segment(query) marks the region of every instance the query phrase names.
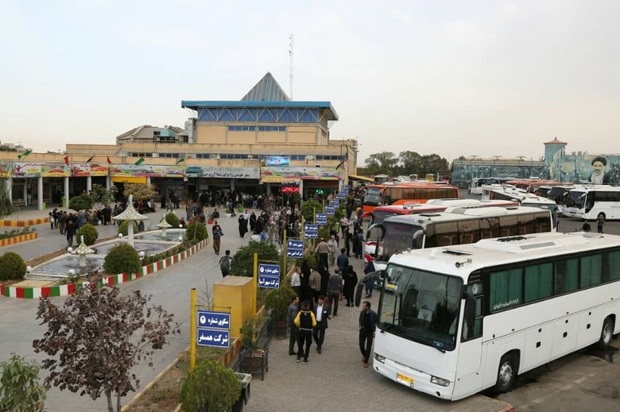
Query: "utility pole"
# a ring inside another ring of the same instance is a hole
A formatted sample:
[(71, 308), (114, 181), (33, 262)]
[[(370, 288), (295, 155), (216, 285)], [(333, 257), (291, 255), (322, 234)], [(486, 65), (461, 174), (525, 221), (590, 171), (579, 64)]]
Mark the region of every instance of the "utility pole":
[(294, 40), (292, 32), (289, 37), (289, 56), (290, 60), (289, 71), (289, 96), (290, 100), (293, 100), (293, 66), (294, 44)]

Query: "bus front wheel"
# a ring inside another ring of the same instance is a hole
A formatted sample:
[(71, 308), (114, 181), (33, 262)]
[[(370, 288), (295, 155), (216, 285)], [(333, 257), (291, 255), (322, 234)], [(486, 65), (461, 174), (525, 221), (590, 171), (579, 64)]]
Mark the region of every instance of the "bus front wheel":
[(613, 337), (614, 326), (614, 322), (611, 317), (607, 317), (604, 321), (602, 328), (601, 335), (599, 341), (599, 347), (603, 348), (607, 348), (610, 344)]
[(497, 376), (497, 381), (494, 389), (496, 393), (503, 393), (507, 392), (512, 389), (516, 377), (517, 371), (517, 366), (512, 355), (510, 354), (505, 354), (501, 359), (499, 364)]

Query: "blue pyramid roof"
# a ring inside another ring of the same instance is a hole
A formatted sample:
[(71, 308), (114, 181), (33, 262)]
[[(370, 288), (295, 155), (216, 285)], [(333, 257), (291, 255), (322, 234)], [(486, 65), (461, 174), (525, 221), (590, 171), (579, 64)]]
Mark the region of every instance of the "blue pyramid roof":
[(241, 100), (242, 101), (284, 101), (290, 101), (289, 97), (286, 94), (269, 71)]

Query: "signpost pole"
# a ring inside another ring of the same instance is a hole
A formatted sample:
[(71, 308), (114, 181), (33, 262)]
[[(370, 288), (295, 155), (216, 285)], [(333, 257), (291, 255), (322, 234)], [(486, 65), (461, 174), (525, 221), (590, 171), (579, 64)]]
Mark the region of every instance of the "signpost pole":
[(193, 372), (195, 367), (196, 347), (197, 326), (196, 325), (196, 288), (192, 288), (190, 294), (190, 336), (192, 337), (190, 340), (190, 372)]
[(283, 254), (283, 267), (284, 277), (281, 278), (281, 281), (285, 281), (287, 274), (288, 276), (287, 257), (288, 252), (287, 254), (288, 249), (287, 244), (287, 229), (284, 229), (283, 236), (283, 242), (282, 246)]
[(252, 315), (256, 314), (257, 297), (258, 289), (258, 254), (256, 251), (253, 255), (253, 278), (254, 282), (253, 289), (254, 287), (253, 300)]

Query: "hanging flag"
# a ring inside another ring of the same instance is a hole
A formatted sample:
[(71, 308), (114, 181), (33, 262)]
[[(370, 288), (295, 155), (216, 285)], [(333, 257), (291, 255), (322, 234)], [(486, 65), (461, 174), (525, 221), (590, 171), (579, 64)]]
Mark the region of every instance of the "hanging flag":
[(64, 157), (64, 163), (67, 165), (69, 165), (69, 162), (70, 158), (68, 155)]
[(180, 158), (176, 161), (176, 165), (180, 164), (180, 163), (185, 161), (185, 159), (186, 158), (182, 157)]
[(86, 163), (90, 163), (93, 159), (95, 156), (96, 155), (92, 155), (86, 162)]
[(32, 151), (33, 150), (26, 150), (26, 151), (19, 155), (18, 158), (21, 160), (28, 156)]
[(143, 163), (145, 161), (144, 157), (140, 157), (135, 163), (135, 165), (139, 165)]
[(110, 164), (111, 164), (111, 160), (109, 156), (107, 156), (107, 163)]

